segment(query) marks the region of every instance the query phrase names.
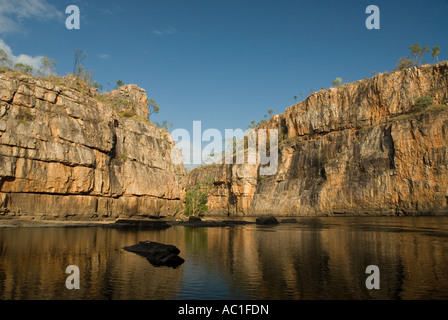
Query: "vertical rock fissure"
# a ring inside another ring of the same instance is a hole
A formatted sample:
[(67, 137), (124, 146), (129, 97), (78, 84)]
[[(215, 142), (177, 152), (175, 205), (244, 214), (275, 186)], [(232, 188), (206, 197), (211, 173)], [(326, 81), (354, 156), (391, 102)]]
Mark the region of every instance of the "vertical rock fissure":
[(384, 144), (387, 149), (388, 153), (390, 168), (390, 169), (395, 170), (395, 147), (393, 138), (392, 133), (392, 125), (388, 125), (390, 126), (384, 128)]

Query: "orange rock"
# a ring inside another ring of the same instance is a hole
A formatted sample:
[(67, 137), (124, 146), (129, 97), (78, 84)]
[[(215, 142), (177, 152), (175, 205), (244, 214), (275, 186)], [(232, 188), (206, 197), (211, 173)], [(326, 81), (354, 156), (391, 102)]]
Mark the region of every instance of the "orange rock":
[[(259, 128), (264, 129), (277, 129), (280, 137), (279, 166), (276, 176), (258, 176), (258, 165), (252, 168), (247, 165), (227, 165), (215, 166), (211, 172), (208, 166), (196, 169), (193, 175), (197, 179), (211, 173), (221, 177), (209, 194), (209, 214), (261, 215), (323, 215), (344, 214), (357, 215), (448, 214), (448, 61), (434, 65), (426, 65), (395, 72), (379, 74), (372, 78), (313, 93), (303, 101), (287, 108), (284, 113), (274, 116)], [(411, 113), (416, 97), (430, 95), (437, 106), (430, 107), (423, 113)]]
[(137, 109), (136, 117), (131, 119), (120, 116), (114, 108), (101, 100), (93, 89), (84, 93), (69, 87), (78, 80), (67, 77), (67, 85), (54, 85), (51, 81), (37, 79), (30, 76), (2, 73), (0, 79), (1, 116), (0, 123), (0, 212), (4, 214), (57, 219), (55, 218), (125, 217), (143, 215), (172, 215), (182, 208), (183, 191), (180, 182), (185, 172), (182, 164), (176, 165), (170, 162), (170, 151), (174, 143), (169, 133), (149, 123), (147, 116), (146, 92), (135, 85), (122, 87), (117, 94), (135, 102)]

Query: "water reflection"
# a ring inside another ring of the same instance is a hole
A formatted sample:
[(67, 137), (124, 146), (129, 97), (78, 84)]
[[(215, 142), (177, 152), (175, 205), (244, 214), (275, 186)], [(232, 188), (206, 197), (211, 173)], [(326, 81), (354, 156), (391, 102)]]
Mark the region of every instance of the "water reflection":
[[(0, 228), (0, 299), (297, 299), (448, 299), (448, 293), (448, 217), (382, 217), (376, 218), (340, 217), (335, 218), (299, 218), (297, 224), (281, 224), (270, 228), (253, 225), (207, 228), (192, 228), (177, 226), (164, 230), (122, 230), (103, 228)], [(126, 251), (122, 248), (146, 240), (175, 245), (186, 262), (176, 269), (152, 266), (141, 256)], [(367, 290), (365, 284), (366, 276), (365, 270), (368, 265), (376, 265), (380, 268), (381, 290)], [(65, 268), (73, 264), (81, 269), (81, 290), (67, 290)]]

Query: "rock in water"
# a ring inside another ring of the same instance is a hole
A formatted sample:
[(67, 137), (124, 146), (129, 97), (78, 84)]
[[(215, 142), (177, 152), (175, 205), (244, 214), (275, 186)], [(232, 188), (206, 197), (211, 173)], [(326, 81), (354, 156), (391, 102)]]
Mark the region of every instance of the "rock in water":
[(287, 218), (289, 219), (283, 219), (279, 221), (282, 223), (297, 223), (297, 220), (293, 218)]
[(277, 219), (275, 217), (271, 216), (266, 216), (268, 217), (258, 217), (256, 220), (256, 224), (261, 225), (277, 225), (278, 223)]
[(185, 260), (178, 256), (180, 250), (176, 247), (172, 245), (168, 245), (156, 242), (150, 241), (140, 241), (139, 243), (131, 246), (124, 247), (125, 250), (138, 254), (147, 258), (150, 263), (155, 266), (166, 266), (175, 268), (182, 264)]
[(176, 254), (180, 254), (180, 250), (176, 247), (172, 245), (168, 245), (152, 241), (140, 241), (139, 243), (131, 246), (128, 246), (124, 247), (125, 250), (136, 253), (143, 256), (147, 256), (155, 252), (167, 252)]
[(119, 219), (112, 224), (108, 224), (107, 227), (117, 228), (128, 229), (161, 229), (165, 229), (170, 227), (170, 225), (166, 223), (166, 221), (143, 220), (133, 219)]
[(147, 259), (152, 265), (157, 267), (160, 266), (165, 266), (175, 268), (179, 266), (184, 263), (185, 260), (177, 255), (172, 253), (158, 252), (159, 253), (155, 253), (148, 256)]

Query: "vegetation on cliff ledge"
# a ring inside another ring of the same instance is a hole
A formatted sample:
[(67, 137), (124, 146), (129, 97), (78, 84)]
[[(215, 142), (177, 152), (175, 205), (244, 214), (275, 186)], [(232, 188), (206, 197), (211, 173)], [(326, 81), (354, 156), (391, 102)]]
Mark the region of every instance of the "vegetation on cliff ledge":
[[(126, 118), (138, 118), (168, 131), (174, 125), (165, 120), (160, 124), (157, 122), (151, 122), (149, 118), (152, 115), (157, 115), (161, 109), (158, 104), (152, 97), (146, 100), (148, 111), (147, 117), (140, 117), (136, 111), (137, 109), (136, 101), (130, 97), (123, 97), (113, 94), (113, 92), (99, 92), (103, 90), (103, 86), (93, 78), (94, 70), (87, 70), (82, 63), (87, 58), (87, 54), (81, 49), (74, 50), (73, 72), (65, 76), (60, 76), (56, 71), (56, 62), (52, 59), (48, 57), (43, 57), (41, 61), (41, 69), (35, 70), (32, 66), (22, 63), (14, 63), (9, 59), (7, 54), (4, 50), (0, 49), (0, 72), (11, 72), (18, 75), (24, 74), (39, 78), (49, 82), (64, 89), (73, 89), (87, 96), (92, 97), (98, 101), (109, 106), (116, 111), (119, 116)], [(123, 81), (118, 80), (114, 89), (117, 91), (122, 87), (126, 86)]]
[(185, 216), (198, 216), (207, 211), (208, 211), (207, 203), (208, 201), (208, 197), (209, 193), (213, 186), (213, 182), (214, 178), (213, 176), (208, 176), (202, 182), (198, 183), (190, 188), (186, 193), (185, 204)]

